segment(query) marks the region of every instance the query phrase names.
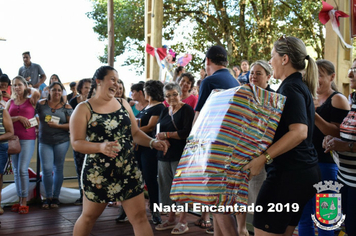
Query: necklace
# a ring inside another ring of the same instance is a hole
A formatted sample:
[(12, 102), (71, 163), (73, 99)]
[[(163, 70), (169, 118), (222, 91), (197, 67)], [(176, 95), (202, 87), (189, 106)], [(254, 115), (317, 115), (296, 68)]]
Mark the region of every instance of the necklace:
[(48, 104), (51, 109), (51, 112), (54, 113), (55, 113), (57, 106), (63, 102), (60, 102), (56, 104), (53, 108)]

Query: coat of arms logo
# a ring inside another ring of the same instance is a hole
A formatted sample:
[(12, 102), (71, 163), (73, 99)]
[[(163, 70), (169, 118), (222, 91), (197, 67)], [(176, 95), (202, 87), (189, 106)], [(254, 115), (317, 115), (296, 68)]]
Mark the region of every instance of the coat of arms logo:
[[(347, 215), (343, 215), (341, 209), (341, 195), (339, 192), (343, 185), (335, 181), (322, 181), (312, 186), (317, 189), (316, 200), (316, 213), (311, 215), (311, 216), (316, 226), (324, 230), (333, 230), (339, 228), (345, 219)], [(325, 226), (329, 224), (331, 226)]]

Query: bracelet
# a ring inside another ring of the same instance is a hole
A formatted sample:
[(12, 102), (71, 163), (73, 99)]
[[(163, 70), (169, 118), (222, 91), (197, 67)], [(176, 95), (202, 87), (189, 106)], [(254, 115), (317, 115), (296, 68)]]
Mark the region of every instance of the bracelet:
[(267, 151), (266, 151), (262, 154), (265, 155), (266, 160), (266, 164), (270, 164), (274, 161), (273, 160), (270, 155), (269, 155)]
[(167, 137), (170, 138), (169, 133), (170, 132), (165, 132), (167, 133)]
[(149, 145), (150, 148), (153, 149), (153, 146), (152, 145), (155, 140), (156, 142), (156, 139), (151, 139)]
[(167, 132), (164, 133), (165, 139), (167, 139)]

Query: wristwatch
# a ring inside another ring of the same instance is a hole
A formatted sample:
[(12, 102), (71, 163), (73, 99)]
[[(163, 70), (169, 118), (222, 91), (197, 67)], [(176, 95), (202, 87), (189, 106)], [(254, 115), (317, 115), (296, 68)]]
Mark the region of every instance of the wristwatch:
[(350, 142), (348, 145), (350, 149), (350, 152), (354, 152), (353, 151), (354, 142)]
[(270, 155), (269, 155), (267, 151), (262, 154), (265, 155), (266, 159), (266, 164), (270, 164), (274, 161), (273, 160)]

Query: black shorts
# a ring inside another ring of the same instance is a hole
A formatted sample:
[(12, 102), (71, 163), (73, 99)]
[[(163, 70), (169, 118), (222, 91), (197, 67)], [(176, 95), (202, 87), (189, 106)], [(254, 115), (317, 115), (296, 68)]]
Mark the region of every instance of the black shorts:
[(288, 226), (297, 226), (305, 205), (316, 193), (316, 189), (312, 186), (320, 181), (320, 171), (318, 165), (304, 170), (297, 170), (281, 172), (271, 171), (264, 182), (258, 195), (256, 202), (256, 206), (262, 206), (263, 210), (260, 212), (255, 211), (253, 223), (254, 227), (270, 233), (283, 234)]

